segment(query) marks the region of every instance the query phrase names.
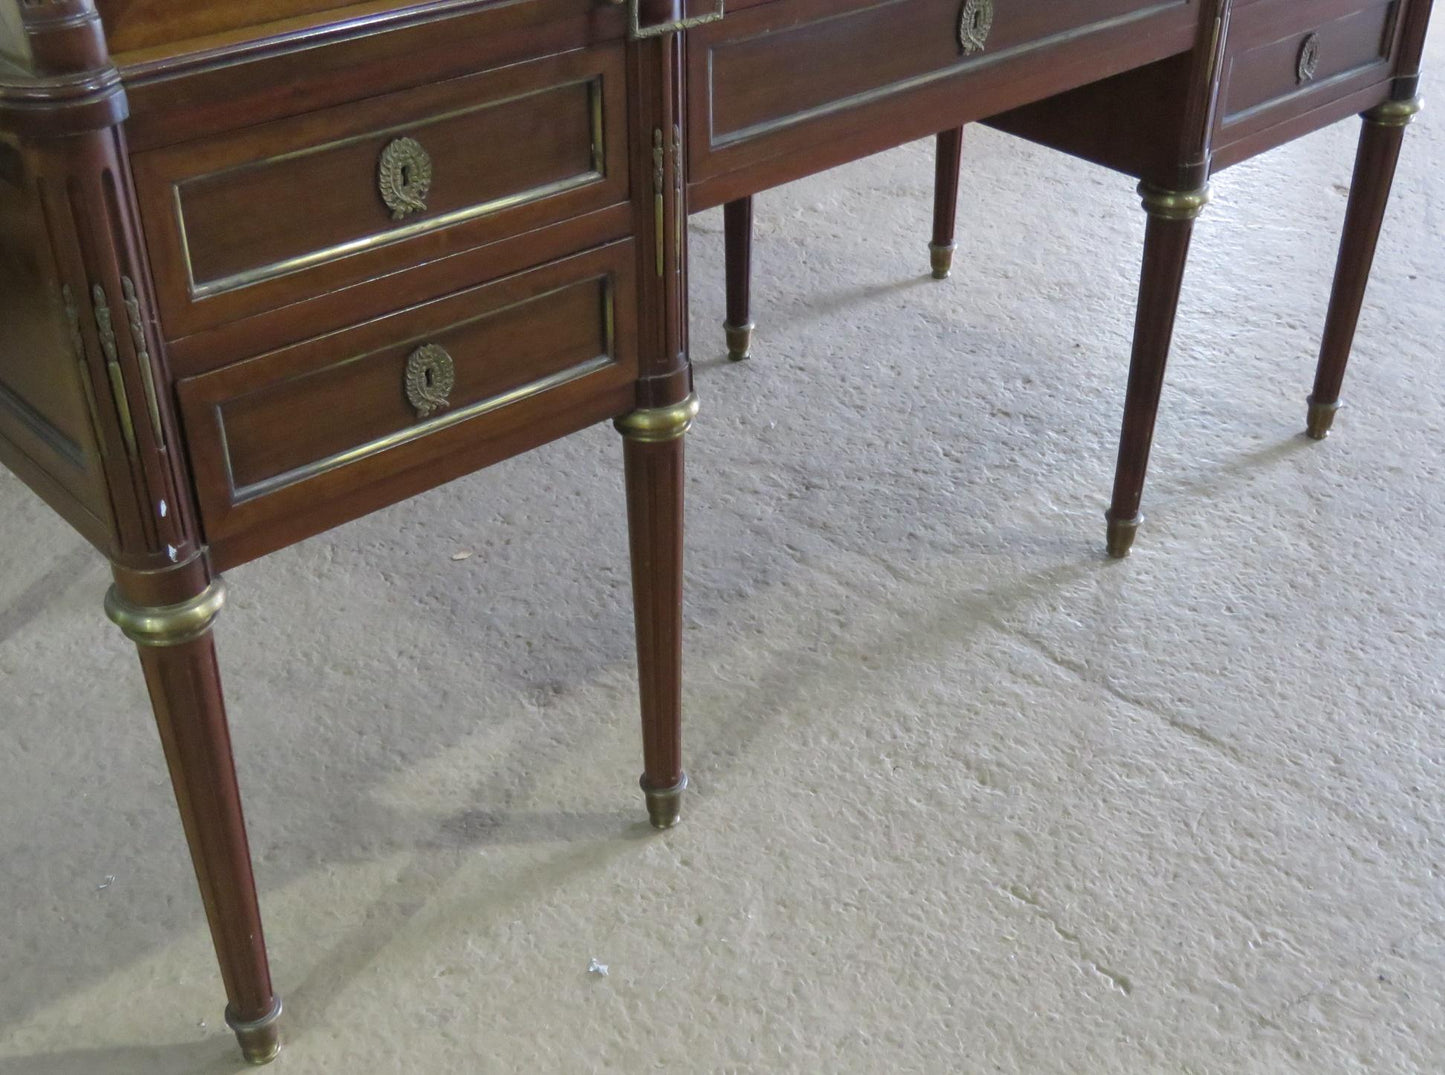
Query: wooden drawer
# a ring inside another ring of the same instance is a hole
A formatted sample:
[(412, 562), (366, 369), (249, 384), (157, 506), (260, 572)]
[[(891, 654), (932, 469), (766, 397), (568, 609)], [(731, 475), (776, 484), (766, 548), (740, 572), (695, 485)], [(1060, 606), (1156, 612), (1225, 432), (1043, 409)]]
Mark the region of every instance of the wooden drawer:
[[(1389, 78), (1392, 72), (1400, 4), (1395, 0), (1257, 0), (1236, 9), (1231, 19), (1221, 83), (1216, 136), (1216, 146), (1240, 140), (1350, 97)], [(1322, 123), (1339, 117), (1328, 114)], [(1291, 130), (1288, 138), (1304, 132)]]
[[(723, 22), (692, 32), (688, 40), (693, 129), (707, 134), (692, 149), (693, 178), (701, 179), (783, 153), (796, 154), (798, 144), (851, 138), (863, 126), (898, 129), (900, 140), (1021, 104), (1188, 48), (1194, 39), (1198, 6), (1186, 0), (946, 0), (781, 0), (731, 13)], [(1041, 50), (1057, 54), (1055, 62), (1044, 61)]]
[(625, 240), (177, 383), (177, 392), (207, 539), (221, 566), (245, 560), (632, 407), (636, 368), (634, 247)]
[(625, 81), (620, 44), (562, 54), (137, 154), (133, 164), (166, 335), (176, 338), (627, 200)]

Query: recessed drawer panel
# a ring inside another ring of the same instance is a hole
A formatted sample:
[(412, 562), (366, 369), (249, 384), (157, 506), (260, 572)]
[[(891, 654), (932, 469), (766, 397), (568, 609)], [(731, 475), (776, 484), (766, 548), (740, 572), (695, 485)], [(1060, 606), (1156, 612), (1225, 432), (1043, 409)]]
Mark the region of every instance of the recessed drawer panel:
[[(895, 142), (1010, 108), (1187, 49), (1196, 35), (1199, 8), (1196, 0), (777, 0), (730, 13), (724, 20), (688, 33), (690, 114), (698, 137), (690, 142), (691, 179), (695, 184), (775, 158), (799, 155), (799, 146), (826, 147), (846, 142), (856, 150), (871, 149), (897, 131)], [(818, 157), (833, 159), (825, 147)]]
[(621, 48), (610, 46), (552, 57), (137, 155), (135, 169), (147, 232), (152, 241), (165, 329), (171, 339), (463, 249), (624, 201), (627, 195)]
[[(852, 100), (949, 69), (988, 63), (1020, 46), (1033, 46), (1080, 28), (1164, 6), (1156, 0), (1076, 0), (1044, 3), (1006, 0), (890, 0), (839, 13), (830, 8), (810, 16), (801, 4), (779, 4), (775, 15), (768, 5), (747, 13), (759, 22), (758, 32), (717, 42), (711, 49), (712, 142), (717, 145), (744, 138), (770, 127), (800, 120), (819, 110), (844, 106)], [(789, 6), (797, 12), (791, 19), (784, 12)]]
[(1220, 131), (1226, 140), (1312, 110), (1390, 75), (1398, 9), (1397, 0), (1364, 4), (1359, 0), (1292, 0), (1281, 3), (1260, 2), (1240, 8), (1231, 20), (1221, 92)]
[(228, 542), (266, 522), (268, 542), (281, 519), (310, 533), (377, 506), (357, 498), (372, 496), (389, 503), (399, 480), (405, 496), (512, 453), (511, 440), (548, 432), (549, 425), (583, 413), (582, 425), (625, 410), (636, 373), (632, 242), (623, 241), (177, 383), (178, 395), (195, 473), (207, 541), (225, 551)]

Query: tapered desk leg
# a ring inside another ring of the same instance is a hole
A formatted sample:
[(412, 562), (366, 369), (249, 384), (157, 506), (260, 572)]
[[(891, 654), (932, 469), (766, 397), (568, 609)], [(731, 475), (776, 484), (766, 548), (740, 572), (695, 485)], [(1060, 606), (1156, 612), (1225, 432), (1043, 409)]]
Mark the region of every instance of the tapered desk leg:
[(1313, 391), (1308, 401), (1307, 434), (1317, 441), (1326, 438), (1340, 404), (1340, 392), (1401, 148), (1404, 130), (1421, 107), (1419, 98), (1388, 102), (1364, 114), (1361, 132), (1332, 291)]
[(120, 580), (106, 598), (107, 612), (139, 649), (140, 658), (212, 936), (228, 1000), (226, 1017), (248, 1062), (269, 1063), (279, 1052), (280, 999), (273, 993), (211, 628), (224, 600), (224, 583), (216, 577), (207, 588), (185, 603), (156, 608), (131, 603), (122, 592)]
[(741, 361), (749, 358), (751, 337), (754, 329), (750, 311), (751, 247), (753, 224), (752, 197), (748, 196), (724, 204), (726, 292), (726, 321), (724, 325), (729, 361)]
[(945, 279), (950, 275), (955, 245), (955, 227), (964, 127), (939, 132), (936, 137), (936, 158), (935, 197), (932, 240), (929, 245), (932, 274), (935, 279)]
[(1128, 555), (1141, 520), (1140, 505), (1182, 280), (1195, 219), (1209, 199), (1208, 187), (1192, 191), (1169, 191), (1141, 183), (1139, 190), (1148, 219), (1126, 401), (1111, 508), (1106, 512), (1108, 553), (1117, 559)]
[(677, 824), (682, 796), (688, 782), (681, 762), (681, 669), (683, 561), (684, 437), (698, 410), (697, 397), (693, 395), (673, 406), (634, 411), (614, 423), (623, 435), (645, 769), (641, 781), (652, 825), (662, 830)]

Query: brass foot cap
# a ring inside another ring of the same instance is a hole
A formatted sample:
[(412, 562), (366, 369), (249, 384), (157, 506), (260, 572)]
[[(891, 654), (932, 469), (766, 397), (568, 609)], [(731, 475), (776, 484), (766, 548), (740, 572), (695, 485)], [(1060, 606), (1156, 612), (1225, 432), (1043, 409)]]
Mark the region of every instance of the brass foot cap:
[(648, 788), (645, 775), (640, 783), (645, 795), (651, 826), (662, 831), (678, 824), (683, 794), (689, 782), (685, 772), (678, 783), (670, 788), (658, 789)]
[(1328, 436), (1336, 414), (1341, 407), (1341, 403), (1337, 401), (1332, 403), (1317, 403), (1311, 398), (1308, 405), (1307, 426), (1306, 432), (1308, 437), (1315, 440), (1323, 440)]
[(931, 243), (929, 245), (932, 274), (933, 278), (939, 280), (948, 278), (951, 272), (952, 262), (956, 243), (943, 244)]
[(1137, 515), (1130, 519), (1116, 519), (1106, 514), (1107, 526), (1107, 548), (1109, 557), (1120, 559), (1128, 557), (1143, 516)]
[(755, 327), (754, 323), (750, 322), (743, 325), (736, 325), (725, 322), (724, 327), (728, 351), (728, 359), (735, 362), (750, 359), (750, 345), (752, 333)]
[(243, 1022), (237, 1019), (228, 1005), (225, 1016), (226, 1021), (235, 1034), (245, 1060), (252, 1065), (264, 1065), (275, 1059), (281, 1048), (279, 1019), (282, 1013), (282, 1002), (278, 995), (270, 1012), (258, 1019), (250, 1022)]

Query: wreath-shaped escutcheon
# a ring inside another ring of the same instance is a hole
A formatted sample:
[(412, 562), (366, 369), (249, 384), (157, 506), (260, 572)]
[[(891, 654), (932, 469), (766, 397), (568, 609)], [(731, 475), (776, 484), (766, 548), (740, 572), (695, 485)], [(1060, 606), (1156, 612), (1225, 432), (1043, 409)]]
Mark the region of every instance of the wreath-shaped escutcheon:
[(958, 32), (959, 42), (965, 55), (971, 55), (981, 52), (985, 49), (994, 18), (994, 0), (965, 0), (960, 15)]
[(455, 386), (455, 366), (452, 357), (439, 345), (425, 344), (413, 351), (407, 359), (404, 384), (406, 397), (420, 419), (424, 419), (449, 406), (449, 395)]
[(1301, 44), (1297, 62), (1297, 82), (1301, 84), (1311, 81), (1315, 77), (1320, 59), (1320, 43), (1318, 34), (1310, 33)]
[(381, 152), (378, 170), (378, 185), (381, 198), (391, 212), (393, 220), (400, 220), (412, 213), (427, 210), (426, 199), (432, 183), (433, 168), (431, 159), (419, 142), (409, 136), (390, 141)]

